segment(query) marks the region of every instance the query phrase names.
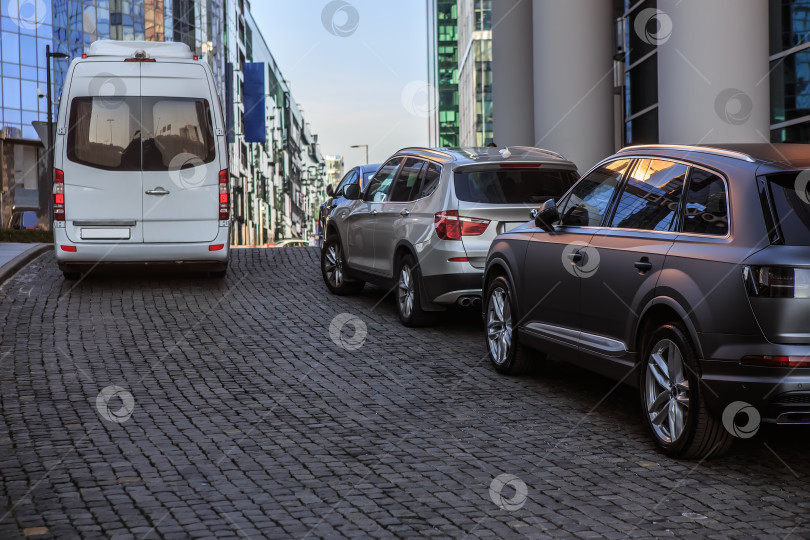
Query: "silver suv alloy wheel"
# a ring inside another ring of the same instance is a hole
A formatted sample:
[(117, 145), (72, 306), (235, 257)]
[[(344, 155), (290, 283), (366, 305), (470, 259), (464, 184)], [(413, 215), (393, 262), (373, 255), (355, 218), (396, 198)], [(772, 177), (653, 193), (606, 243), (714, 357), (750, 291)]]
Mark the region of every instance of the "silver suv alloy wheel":
[(343, 258), (342, 249), (339, 243), (332, 243), (327, 249), (325, 256), (325, 268), (326, 276), (330, 284), (335, 288), (340, 288), (343, 284), (344, 280), (343, 269)]
[(487, 320), (486, 324), (488, 345), (491, 357), (497, 365), (503, 365), (509, 357), (510, 349), (512, 342), (512, 320), (510, 303), (507, 295), (502, 288), (498, 287), (491, 292), (488, 304), (487, 313)]
[(685, 366), (682, 353), (677, 345), (669, 339), (662, 339), (652, 348), (651, 353), (647, 361), (647, 370), (645, 380), (645, 402), (647, 413), (656, 436), (664, 442), (671, 443), (677, 440), (683, 434), (686, 424), (689, 410), (689, 384), (684, 372)]
[(413, 310), (414, 300), (414, 293), (413, 274), (411, 268), (408, 264), (404, 264), (401, 269), (400, 273), (400, 277), (398, 285), (398, 305), (401, 315), (407, 319), (411, 314)]

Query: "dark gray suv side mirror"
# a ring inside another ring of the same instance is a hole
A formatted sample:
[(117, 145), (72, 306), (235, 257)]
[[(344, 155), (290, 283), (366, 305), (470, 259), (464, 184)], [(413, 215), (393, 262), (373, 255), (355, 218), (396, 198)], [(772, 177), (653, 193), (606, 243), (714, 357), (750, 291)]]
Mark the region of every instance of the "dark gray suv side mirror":
[(359, 184), (350, 184), (345, 187), (343, 191), (343, 195), (346, 199), (353, 200), (358, 200), (361, 196), (361, 192)]
[(549, 199), (541, 205), (539, 209), (532, 211), (532, 215), (534, 219), (536, 226), (547, 232), (554, 232), (553, 222), (554, 223), (560, 220), (560, 215), (554, 199)]
[(327, 196), (332, 197), (336, 196), (335, 195), (333, 187), (330, 183), (326, 187), (326, 192)]

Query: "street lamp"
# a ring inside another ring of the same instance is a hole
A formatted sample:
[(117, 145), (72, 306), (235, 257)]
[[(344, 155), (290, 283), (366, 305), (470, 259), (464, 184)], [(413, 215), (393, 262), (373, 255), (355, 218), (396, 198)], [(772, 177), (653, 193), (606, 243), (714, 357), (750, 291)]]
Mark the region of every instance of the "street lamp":
[[(46, 150), (48, 154), (48, 170), (51, 184), (53, 181), (53, 166), (54, 162), (53, 149), (53, 130), (52, 107), (51, 70), (51, 58), (62, 59), (66, 59), (71, 58), (67, 54), (59, 52), (51, 52), (50, 45), (46, 45), (46, 54), (47, 90), (46, 94), (47, 108), (47, 125), (48, 133), (47, 142), (48, 146)], [(49, 197), (49, 201), (52, 201), (52, 197)]]
[(360, 144), (356, 145), (351, 145), (351, 148), (365, 148), (366, 161), (366, 165), (370, 164), (369, 163), (369, 159), (368, 155), (369, 145), (367, 144)]

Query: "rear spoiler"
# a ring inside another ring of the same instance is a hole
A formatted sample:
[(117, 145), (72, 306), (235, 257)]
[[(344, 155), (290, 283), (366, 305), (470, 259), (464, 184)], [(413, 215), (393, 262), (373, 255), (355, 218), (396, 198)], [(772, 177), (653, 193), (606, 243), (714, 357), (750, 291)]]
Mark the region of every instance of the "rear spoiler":
[(516, 168), (548, 168), (570, 170), (576, 172), (577, 168), (573, 163), (556, 160), (511, 160), (507, 161), (491, 161), (476, 163), (461, 164), (453, 169), (457, 172), (471, 172), (485, 170), (490, 170)]

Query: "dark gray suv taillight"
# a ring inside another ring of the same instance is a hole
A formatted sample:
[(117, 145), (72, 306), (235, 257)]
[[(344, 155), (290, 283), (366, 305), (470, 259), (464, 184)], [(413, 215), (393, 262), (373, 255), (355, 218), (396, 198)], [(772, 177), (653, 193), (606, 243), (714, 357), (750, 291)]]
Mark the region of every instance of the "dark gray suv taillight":
[(801, 298), (806, 299), (810, 298), (810, 269), (806, 268), (776, 267), (767, 267), (745, 266), (743, 270), (743, 275), (749, 296), (771, 298)]

